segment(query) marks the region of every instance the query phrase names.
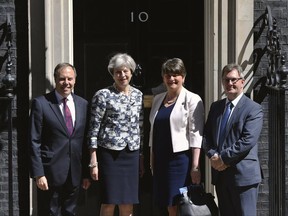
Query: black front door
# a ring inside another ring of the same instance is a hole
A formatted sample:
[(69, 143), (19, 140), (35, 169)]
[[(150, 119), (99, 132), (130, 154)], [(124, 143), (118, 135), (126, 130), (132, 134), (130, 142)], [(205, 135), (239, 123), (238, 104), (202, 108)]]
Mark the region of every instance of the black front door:
[(128, 52), (142, 68), (142, 76), (140, 80), (134, 81), (136, 85), (142, 85), (142, 89), (145, 94), (149, 94), (152, 87), (159, 85), (162, 81), (161, 75), (161, 65), (167, 58), (178, 57), (184, 61), (188, 74), (186, 80), (186, 87), (191, 90), (203, 96), (204, 92), (204, 61), (203, 12), (203, 1), (179, 0), (126, 0), (122, 1), (116, 0), (99, 1), (91, 0), (84, 0), (80, 1), (74, 1), (74, 44), (75, 50), (74, 54), (75, 65), (78, 71), (78, 77), (76, 91), (87, 99), (91, 99), (95, 91), (113, 83), (112, 77), (108, 73), (107, 68), (108, 62), (110, 57), (117, 52)]
[[(141, 89), (145, 95), (151, 95), (151, 88), (155, 87), (162, 83), (161, 72), (161, 65), (166, 59), (176, 57), (180, 58), (183, 60), (187, 70), (187, 76), (185, 82), (185, 87), (198, 94), (203, 98), (204, 93), (204, 1), (184, 0), (108, 0), (104, 1), (86, 0), (74, 0), (74, 63), (77, 70), (77, 83), (75, 92), (90, 101), (95, 91), (112, 84), (113, 80), (107, 69), (108, 62), (111, 56), (117, 52), (125, 52), (131, 55), (141, 68), (141, 77), (134, 76), (133, 84)], [(147, 216), (152, 215), (151, 207), (150, 178), (144, 181), (144, 191), (141, 196), (146, 196), (138, 209), (142, 209), (134, 215), (143, 215)], [(99, 214), (90, 209), (98, 207), (94, 202), (92, 198), (98, 196), (97, 192), (93, 194), (93, 187), (97, 190), (97, 183), (86, 193), (92, 193), (91, 196), (86, 194), (86, 198), (90, 197), (84, 202), (82, 197), (81, 209), (88, 209), (84, 215), (86, 216)], [(149, 116), (149, 107), (144, 110)], [(147, 134), (148, 127), (145, 127), (145, 134)], [(148, 116), (146, 114), (145, 122)]]

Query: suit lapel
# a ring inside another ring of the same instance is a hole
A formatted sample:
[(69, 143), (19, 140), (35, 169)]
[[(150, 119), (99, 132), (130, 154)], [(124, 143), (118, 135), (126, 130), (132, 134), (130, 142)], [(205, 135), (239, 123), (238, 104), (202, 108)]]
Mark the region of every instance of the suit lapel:
[(81, 117), (81, 113), (79, 112), (82, 112), (81, 107), (79, 102), (77, 102), (77, 99), (73, 93), (72, 96), (74, 101), (75, 111), (75, 117), (74, 132), (77, 128), (77, 123), (79, 120), (80, 115)]
[(219, 107), (219, 108), (216, 107), (218, 114), (215, 116), (217, 116), (216, 121), (216, 128), (217, 132), (215, 134), (218, 136), (216, 137), (217, 143), (218, 143), (220, 131), (221, 120), (224, 112), (226, 101), (226, 99), (224, 99), (220, 102)]
[(227, 136), (227, 133), (232, 129), (232, 125), (235, 123), (235, 119), (237, 119), (238, 114), (239, 116), (239, 111), (241, 108), (245, 103), (246, 98), (245, 95), (243, 95), (238, 102), (233, 111), (231, 115), (227, 125), (226, 130), (225, 136)]
[(51, 92), (52, 93), (47, 94), (47, 99), (49, 103), (49, 105), (51, 108), (53, 112), (56, 116), (64, 130), (65, 130), (68, 134), (66, 125), (64, 119), (64, 118), (60, 109), (59, 106), (57, 98), (55, 94), (55, 90)]

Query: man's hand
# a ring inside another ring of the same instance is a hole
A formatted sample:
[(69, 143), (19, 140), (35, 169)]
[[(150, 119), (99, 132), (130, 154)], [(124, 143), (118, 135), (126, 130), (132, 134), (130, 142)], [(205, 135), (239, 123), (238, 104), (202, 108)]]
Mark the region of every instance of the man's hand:
[(49, 189), (47, 180), (45, 176), (39, 176), (37, 177), (36, 178), (36, 183), (37, 187), (41, 190), (47, 190)]
[(82, 188), (86, 190), (90, 187), (91, 183), (90, 179), (86, 178), (82, 180)]
[(224, 164), (223, 160), (221, 158), (218, 154), (214, 154), (210, 159), (212, 167), (218, 171), (222, 171), (226, 169), (229, 166), (225, 164)]

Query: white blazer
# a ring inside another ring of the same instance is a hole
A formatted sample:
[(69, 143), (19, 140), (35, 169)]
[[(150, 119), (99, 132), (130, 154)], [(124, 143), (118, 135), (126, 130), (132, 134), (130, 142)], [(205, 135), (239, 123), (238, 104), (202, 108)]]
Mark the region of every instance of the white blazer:
[[(182, 87), (181, 91), (175, 104), (170, 116), (170, 125), (173, 150), (174, 153), (183, 151), (193, 147), (201, 148), (204, 123), (204, 108), (202, 100), (200, 96), (187, 90), (186, 88)], [(152, 147), (153, 145), (153, 131), (154, 121), (160, 107), (167, 93), (168, 92), (164, 92), (159, 94), (154, 97), (150, 114), (149, 121), (150, 119), (151, 127), (149, 137), (149, 146)]]

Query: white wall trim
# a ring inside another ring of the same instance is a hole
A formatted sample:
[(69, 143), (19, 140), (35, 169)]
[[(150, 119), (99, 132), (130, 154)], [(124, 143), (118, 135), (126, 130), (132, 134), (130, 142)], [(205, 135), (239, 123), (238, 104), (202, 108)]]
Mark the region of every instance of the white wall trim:
[[(54, 79), (53, 72), (56, 65), (61, 62), (68, 62), (73, 64), (74, 54), (73, 56), (74, 49), (73, 44), (73, 0), (28, 0), (29, 26), (29, 64), (30, 68), (29, 81), (29, 95), (30, 99), (49, 91), (53, 89), (55, 84)], [(30, 215), (37, 215), (36, 194), (36, 190), (34, 182), (30, 179)]]
[(68, 62), (73, 64), (73, 0), (45, 0), (45, 29), (46, 61), (46, 79), (54, 83), (53, 71), (56, 65), (61, 62)]
[[(251, 62), (253, 51), (253, 37), (254, 9), (254, 0), (205, 0), (204, 5), (204, 17), (205, 63), (205, 81), (204, 79), (205, 87), (205, 113), (207, 117), (212, 102), (224, 97), (223, 90), (221, 84), (221, 70), (226, 64), (234, 62), (242, 65), (246, 79), (245, 91), (249, 91), (251, 87), (253, 73), (252, 66), (253, 62)], [(211, 170), (209, 161), (206, 157), (205, 174), (206, 190), (213, 192), (213, 186), (210, 184), (211, 180)]]

